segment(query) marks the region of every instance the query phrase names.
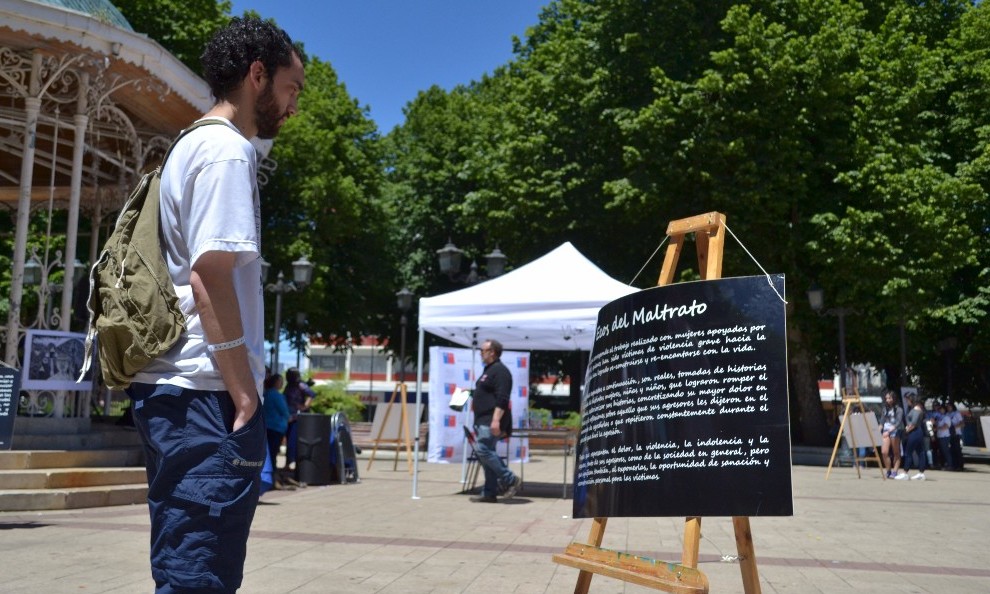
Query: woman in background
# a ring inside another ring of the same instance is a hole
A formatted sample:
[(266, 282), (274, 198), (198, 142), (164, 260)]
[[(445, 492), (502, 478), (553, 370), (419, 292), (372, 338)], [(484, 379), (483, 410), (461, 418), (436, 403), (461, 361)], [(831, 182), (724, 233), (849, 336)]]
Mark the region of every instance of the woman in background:
[(265, 384), (263, 408), (263, 414), (265, 422), (269, 452), (273, 468), (277, 468), (277, 456), (283, 439), (287, 430), (289, 417), (289, 410), (284, 396), (281, 391), (283, 384), (283, 377), (279, 374), (273, 374), (266, 379)]
[(897, 478), (900, 472), (901, 458), (901, 439), (904, 428), (904, 414), (897, 401), (894, 391), (888, 389), (884, 400), (885, 406), (882, 421), (882, 444), (881, 449), (882, 459), (888, 478)]
[[(925, 480), (925, 472), (927, 459), (924, 449), (924, 441), (927, 437), (925, 426), (925, 408), (916, 394), (912, 394), (907, 397), (911, 407), (906, 415), (904, 432), (906, 437), (905, 458), (905, 470), (910, 470), (916, 458), (919, 471), (909, 478), (912, 480)], [(895, 477), (899, 480), (908, 478), (906, 472)]]
[(296, 463), (297, 441), (297, 429), (296, 420), (298, 413), (309, 411), (315, 394), (306, 383), (302, 382), (298, 369), (291, 368), (286, 371), (284, 395), (290, 415), (286, 438), (286, 459), (285, 470), (289, 470)]

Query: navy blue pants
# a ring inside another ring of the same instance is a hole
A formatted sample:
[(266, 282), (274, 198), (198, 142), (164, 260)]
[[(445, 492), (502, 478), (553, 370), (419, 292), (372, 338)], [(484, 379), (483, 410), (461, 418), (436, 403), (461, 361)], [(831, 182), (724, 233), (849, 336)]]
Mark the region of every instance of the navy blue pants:
[(260, 406), (252, 419), (236, 432), (231, 432), (234, 415), (234, 406), (227, 392), (189, 390), (170, 385), (133, 384), (127, 391), (133, 401), (134, 421), (144, 443), (149, 487), (148, 500), (151, 522), (151, 566), (157, 594), (235, 592), (241, 584), (248, 536), (260, 493), (260, 475), (266, 456), (266, 433)]
[(924, 441), (927, 437), (924, 430), (919, 427), (907, 434), (904, 461), (904, 467), (905, 471), (912, 469), (915, 465), (915, 457), (917, 457), (917, 468), (920, 473), (924, 473), (926, 468), (927, 458), (924, 448)]

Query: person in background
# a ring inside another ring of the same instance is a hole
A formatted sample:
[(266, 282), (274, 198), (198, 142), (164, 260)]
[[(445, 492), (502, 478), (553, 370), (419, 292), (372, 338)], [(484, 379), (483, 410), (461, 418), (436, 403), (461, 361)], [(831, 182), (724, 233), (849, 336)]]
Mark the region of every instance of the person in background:
[(936, 411), (930, 411), (926, 410), (925, 418), (922, 424), (925, 433), (923, 445), (927, 461), (927, 467), (931, 468), (935, 466), (934, 458), (938, 451), (938, 444), (935, 431), (936, 415)]
[(901, 471), (901, 440), (904, 428), (904, 415), (893, 390), (887, 390), (884, 399), (884, 410), (882, 418), (882, 433), (881, 456), (888, 478), (896, 478)]
[(306, 75), (300, 54), (285, 31), (260, 18), (233, 18), (215, 33), (202, 54), (204, 77), (216, 102), (202, 118), (217, 123), (198, 127), (179, 139), (162, 170), (160, 200), (163, 253), (185, 317), (186, 328), (177, 344), (138, 373), (127, 391), (133, 402), (135, 423), (145, 447), (151, 532), (150, 561), (157, 593), (233, 593), (241, 586), (249, 533), (258, 501), (266, 455), (266, 438), (260, 399), (264, 380), (263, 293), (261, 284), (260, 207), (256, 152), (249, 138), (273, 139), (286, 120), (295, 113)]
[(301, 380), (300, 371), (295, 368), (291, 368), (286, 371), (285, 382), (285, 387), (283, 392), (290, 415), (286, 435), (286, 463), (284, 469), (288, 471), (295, 467), (297, 453), (297, 414), (309, 411), (315, 394), (308, 384)]
[[(273, 468), (277, 468), (277, 458), (281, 444), (288, 427), (289, 411), (285, 398), (281, 391), (283, 384), (283, 377), (279, 374), (275, 374), (266, 379), (264, 395), (263, 412), (265, 421), (269, 453)], [(282, 488), (280, 482), (275, 480), (274, 485), (276, 489)]]
[(485, 365), (483, 372), (477, 381), (472, 400), (472, 405), (475, 417), (476, 445), (476, 454), (485, 474), (485, 482), (480, 496), (471, 498), (471, 502), (496, 503), (498, 493), (510, 498), (514, 496), (521, 484), (521, 479), (513, 474), (499, 456), (496, 450), (497, 442), (511, 433), (510, 395), (512, 387), (512, 377), (510, 371), (500, 360), (502, 346), (497, 340), (487, 340), (482, 344), (481, 353), (482, 360)]
[[(911, 394), (907, 397), (911, 408), (906, 415), (905, 422), (905, 433), (906, 439), (904, 469), (909, 472), (913, 464), (917, 464), (918, 472), (909, 479), (914, 480), (925, 480), (925, 472), (927, 459), (924, 449), (924, 442), (927, 437), (925, 426), (925, 410), (918, 394)], [(908, 478), (906, 472), (898, 475), (894, 478), (900, 480)]]
[(947, 405), (947, 413), (950, 417), (951, 431), (950, 447), (952, 450), (954, 465), (952, 470), (962, 471), (964, 468), (964, 464), (962, 452), (962, 437), (964, 426), (964, 420), (961, 412), (959, 411), (954, 403), (950, 401)]
[(953, 458), (951, 444), (951, 417), (947, 412), (945, 404), (940, 402), (936, 407), (935, 423), (936, 437), (941, 458), (941, 466), (943, 470), (951, 470), (956, 466)]

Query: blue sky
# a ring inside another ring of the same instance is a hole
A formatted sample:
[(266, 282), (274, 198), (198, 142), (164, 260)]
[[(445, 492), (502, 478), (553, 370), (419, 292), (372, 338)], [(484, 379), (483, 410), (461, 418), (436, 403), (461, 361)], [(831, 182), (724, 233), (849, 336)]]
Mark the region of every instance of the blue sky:
[(512, 58), (512, 36), (524, 37), (527, 28), (537, 23), (540, 10), (550, 0), (320, 0), (233, 0), (231, 13), (238, 16), (248, 9), (254, 9), (264, 18), (272, 17), (296, 40), (302, 41), (308, 53), (330, 63), (349, 92), (363, 106), (370, 107), (370, 116), (385, 134), (403, 121), (402, 108), (420, 92), (435, 84), (447, 89), (479, 79)]
[[(331, 64), (351, 96), (370, 109), (370, 116), (384, 134), (403, 121), (402, 108), (420, 92), (435, 84), (447, 89), (476, 80), (512, 59), (512, 36), (524, 37), (527, 28), (537, 23), (540, 10), (549, 0), (233, 0), (231, 14), (238, 15), (251, 8), (265, 18), (272, 17), (295, 40), (302, 41), (307, 53)], [(295, 366), (297, 357), (287, 340), (280, 342), (280, 365)]]

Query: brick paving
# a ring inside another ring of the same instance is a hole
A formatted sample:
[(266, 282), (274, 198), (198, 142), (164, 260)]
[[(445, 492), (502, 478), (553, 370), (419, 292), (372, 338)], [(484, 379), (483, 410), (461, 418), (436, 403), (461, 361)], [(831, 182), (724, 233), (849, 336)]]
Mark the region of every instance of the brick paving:
[[(472, 503), (460, 491), (460, 466), (420, 463), (417, 498), (412, 498), (412, 481), (403, 463), (393, 472), (391, 455), (377, 458), (371, 470), (360, 460), (361, 483), (268, 492), (259, 507), (250, 540), (243, 594), (305, 593), (572, 593), (578, 571), (552, 562), (551, 557), (572, 541), (586, 539), (591, 521), (571, 519), (571, 500), (561, 498), (562, 458), (543, 454), (525, 467), (526, 484), (517, 498), (495, 504)], [(865, 470), (861, 479), (852, 468), (834, 468), (827, 482), (823, 467), (793, 467), (795, 516), (751, 519), (761, 587), (764, 593), (990, 593), (990, 500), (990, 466), (971, 463), (963, 473), (928, 471), (928, 481), (883, 481), (875, 469)], [(148, 521), (143, 504), (57, 512), (0, 512), (0, 593), (130, 593), (154, 591), (147, 565)], [(604, 547), (669, 561), (679, 561), (684, 518), (610, 518), (604, 538)], [(730, 518), (703, 518), (699, 568), (708, 575), (712, 593), (743, 592)], [(650, 592), (645, 588), (595, 575), (591, 589), (593, 593)]]

